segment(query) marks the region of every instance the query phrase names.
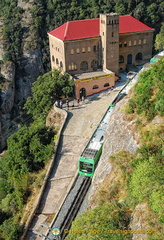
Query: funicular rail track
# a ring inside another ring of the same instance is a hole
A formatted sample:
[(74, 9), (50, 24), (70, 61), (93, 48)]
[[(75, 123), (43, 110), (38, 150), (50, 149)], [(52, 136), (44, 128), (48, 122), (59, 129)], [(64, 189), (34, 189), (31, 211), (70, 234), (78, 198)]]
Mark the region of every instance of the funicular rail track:
[[(78, 176), (74, 185), (72, 189), (68, 195), (56, 219), (52, 227), (58, 227), (60, 230), (60, 237), (55, 239), (59, 239), (61, 240), (65, 239), (66, 235), (67, 235), (72, 223), (72, 222), (75, 218), (84, 199), (89, 188), (91, 184), (91, 178), (84, 177)], [(49, 239), (54, 239), (54, 237), (50, 231), (48, 235)]]

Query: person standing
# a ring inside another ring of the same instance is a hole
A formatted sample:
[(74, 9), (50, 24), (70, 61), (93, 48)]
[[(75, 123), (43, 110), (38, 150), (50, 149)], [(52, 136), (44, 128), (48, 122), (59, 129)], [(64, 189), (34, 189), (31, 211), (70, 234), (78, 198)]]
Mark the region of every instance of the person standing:
[(82, 96), (82, 101), (84, 104), (84, 96)]
[(69, 101), (67, 99), (66, 102), (67, 110), (69, 110)]
[(62, 101), (60, 101), (60, 107), (62, 110), (62, 105), (63, 105)]
[(58, 106), (58, 101), (56, 99), (55, 104), (57, 108)]

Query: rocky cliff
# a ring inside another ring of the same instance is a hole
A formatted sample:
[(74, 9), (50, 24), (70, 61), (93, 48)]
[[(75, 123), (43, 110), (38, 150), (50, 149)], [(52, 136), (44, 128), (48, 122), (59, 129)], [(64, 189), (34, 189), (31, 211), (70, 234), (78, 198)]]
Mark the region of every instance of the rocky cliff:
[(20, 21), (22, 29), (22, 38), (21, 44), (22, 54), (19, 61), (17, 63), (9, 62), (3, 62), (3, 58), (6, 50), (7, 40), (3, 36), (4, 24), (4, 20), (2, 17), (0, 20), (0, 62), (1, 60), (0, 69), (0, 100), (0, 110), (1, 108), (0, 115), (0, 152), (6, 145), (6, 140), (8, 136), (14, 132), (18, 128), (17, 124), (26, 119), (20, 118), (19, 120), (15, 121), (16, 118), (22, 114), (22, 107), (24, 103), (27, 98), (31, 93), (31, 89), (32, 83), (36, 80), (39, 75), (43, 73), (42, 56), (41, 46), (39, 46), (36, 40), (36, 36), (33, 32), (31, 24), (31, 19), (32, 19), (30, 10), (33, 6), (32, 4), (33, 0), (26, 2), (27, 1), (18, 0), (17, 6), (23, 9), (22, 17)]

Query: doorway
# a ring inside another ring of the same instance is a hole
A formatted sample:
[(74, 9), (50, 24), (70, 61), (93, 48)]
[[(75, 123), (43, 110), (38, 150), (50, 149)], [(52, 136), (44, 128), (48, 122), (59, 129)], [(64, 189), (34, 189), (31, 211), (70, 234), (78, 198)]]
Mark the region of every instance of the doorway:
[(127, 57), (127, 64), (132, 64), (132, 54), (129, 54)]
[(86, 97), (86, 89), (85, 88), (81, 88), (80, 91), (80, 98), (81, 100), (82, 96)]

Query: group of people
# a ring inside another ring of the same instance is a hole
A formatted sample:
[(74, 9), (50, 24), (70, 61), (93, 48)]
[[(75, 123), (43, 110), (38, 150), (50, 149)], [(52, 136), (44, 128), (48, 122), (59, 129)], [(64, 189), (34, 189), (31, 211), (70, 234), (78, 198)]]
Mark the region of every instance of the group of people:
[(56, 106), (60, 108), (62, 108), (63, 104), (63, 102), (61, 100), (59, 101), (56, 100), (55, 103)]
[[(63, 103), (62, 100), (58, 101), (56, 99), (55, 103), (56, 107), (62, 108), (63, 107)], [(68, 99), (66, 101), (66, 106), (69, 111), (69, 107), (70, 107)], [(74, 99), (71, 108), (72, 106), (72, 110), (74, 108), (76, 100)], [(82, 96), (81, 100), (84, 104), (85, 99), (84, 96)], [(80, 102), (80, 99), (77, 99), (77, 106)]]

